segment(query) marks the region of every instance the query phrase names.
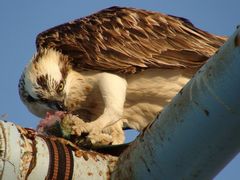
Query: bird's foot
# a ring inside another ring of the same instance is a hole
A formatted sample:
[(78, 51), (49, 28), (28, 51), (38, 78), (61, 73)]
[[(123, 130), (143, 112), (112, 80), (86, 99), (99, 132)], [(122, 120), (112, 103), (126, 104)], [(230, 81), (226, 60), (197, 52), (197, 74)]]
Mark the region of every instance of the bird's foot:
[(74, 115), (68, 114), (66, 114), (64, 118), (64, 120), (70, 122), (71, 126), (71, 134), (74, 135), (81, 136), (87, 133), (86, 140), (87, 141), (94, 145), (108, 145), (113, 143), (113, 140), (111, 135), (107, 133), (103, 133), (102, 130), (103, 128), (99, 126), (98, 125), (97, 123), (93, 122), (87, 123), (89, 122), (85, 122), (80, 118)]
[(93, 133), (91, 133), (87, 136), (87, 140), (91, 142), (91, 144), (96, 145), (111, 145), (113, 142), (112, 136), (108, 134), (102, 133), (97, 134)]
[(76, 125), (72, 127), (73, 131), (71, 132), (74, 133), (76, 135), (81, 136), (83, 134), (89, 134), (86, 137), (86, 141), (91, 143), (93, 145), (108, 145), (112, 144), (113, 140), (112, 141), (112, 136), (108, 134), (104, 133), (99, 129), (95, 126), (94, 128), (93, 125), (90, 123), (77, 123)]
[(123, 123), (121, 120), (119, 121), (114, 124), (103, 129), (103, 133), (110, 134), (111, 134), (112, 141), (112, 145), (123, 144), (125, 140), (125, 136), (124, 132), (122, 128), (123, 127)]
[(111, 135), (107, 134), (102, 132), (102, 128), (98, 126), (93, 123), (78, 123), (74, 126), (73, 127), (73, 132), (80, 136), (82, 133), (86, 133), (88, 134), (86, 138), (87, 138), (87, 141), (89, 141), (94, 145), (107, 145), (112, 144), (113, 140)]

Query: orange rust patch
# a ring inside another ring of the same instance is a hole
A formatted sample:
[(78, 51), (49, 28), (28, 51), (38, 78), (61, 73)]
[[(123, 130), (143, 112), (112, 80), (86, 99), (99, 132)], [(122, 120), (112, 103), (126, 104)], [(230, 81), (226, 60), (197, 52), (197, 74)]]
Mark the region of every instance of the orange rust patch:
[(235, 38), (235, 46), (240, 46), (240, 32)]
[(90, 158), (94, 159), (95, 161), (99, 161), (99, 158), (96, 156), (98, 156), (102, 159), (106, 159), (105, 156), (99, 153), (91, 151), (90, 151), (79, 150), (75, 151), (75, 156), (78, 157), (83, 157), (86, 161)]
[(88, 176), (93, 176), (93, 173), (92, 172), (88, 172)]
[(86, 162), (89, 158), (88, 155), (88, 154), (81, 150), (77, 150), (76, 152), (75, 150), (75, 156), (78, 157), (83, 157)]

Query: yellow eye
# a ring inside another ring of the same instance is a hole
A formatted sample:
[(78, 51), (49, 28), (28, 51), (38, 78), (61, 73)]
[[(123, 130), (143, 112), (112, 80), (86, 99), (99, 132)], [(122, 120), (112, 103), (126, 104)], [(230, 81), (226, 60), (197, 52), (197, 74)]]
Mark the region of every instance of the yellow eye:
[(62, 82), (60, 82), (58, 86), (58, 92), (59, 92), (63, 91), (64, 87), (64, 83)]

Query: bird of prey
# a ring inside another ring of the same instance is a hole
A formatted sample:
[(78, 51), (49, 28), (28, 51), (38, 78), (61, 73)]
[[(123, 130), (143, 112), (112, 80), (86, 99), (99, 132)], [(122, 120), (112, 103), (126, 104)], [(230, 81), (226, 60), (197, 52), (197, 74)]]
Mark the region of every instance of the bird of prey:
[(123, 127), (129, 127), (141, 131), (151, 121), (188, 81), (191, 77), (226, 40), (225, 37), (211, 34), (197, 28), (188, 19), (140, 9), (119, 7), (111, 7), (85, 17), (54, 27), (39, 34), (36, 40), (37, 51), (30, 62), (26, 67), (19, 81), (19, 93), (22, 101), (32, 113), (43, 118), (47, 112), (64, 111), (76, 115), (81, 121), (77, 126), (77, 134), (88, 133), (88, 137), (94, 142), (98, 141), (100, 133), (108, 134), (112, 139), (112, 144), (118, 144), (123, 143), (124, 139)]

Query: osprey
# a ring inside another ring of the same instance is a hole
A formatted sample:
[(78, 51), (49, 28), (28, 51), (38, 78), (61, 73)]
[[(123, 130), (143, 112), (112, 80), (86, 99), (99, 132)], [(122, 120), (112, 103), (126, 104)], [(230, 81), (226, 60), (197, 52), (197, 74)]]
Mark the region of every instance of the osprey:
[(64, 111), (77, 116), (81, 121), (75, 128), (78, 135), (89, 133), (88, 138), (93, 142), (101, 142), (99, 134), (108, 134), (111, 138), (112, 144), (119, 144), (124, 142), (124, 136), (123, 127), (129, 127), (140, 131), (151, 121), (188, 81), (191, 77), (224, 42), (227, 38), (207, 33), (197, 28), (184, 18), (143, 10), (131, 8), (111, 7), (86, 17), (75, 20), (52, 28), (39, 34), (36, 40), (37, 51), (30, 62), (26, 67), (20, 79), (19, 86), (19, 93), (23, 102), (32, 113), (43, 118), (47, 112)]

